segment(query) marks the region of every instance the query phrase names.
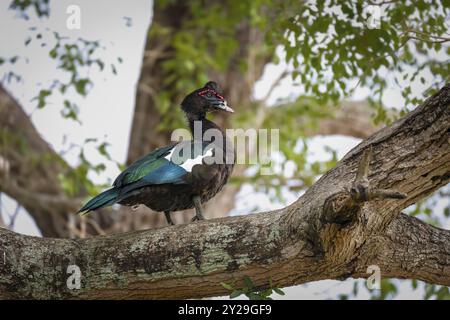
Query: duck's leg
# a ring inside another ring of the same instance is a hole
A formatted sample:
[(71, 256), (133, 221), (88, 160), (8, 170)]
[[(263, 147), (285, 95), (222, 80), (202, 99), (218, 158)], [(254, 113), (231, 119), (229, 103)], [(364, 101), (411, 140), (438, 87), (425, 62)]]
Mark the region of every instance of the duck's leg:
[(164, 211), (165, 217), (167, 221), (168, 224), (171, 225), (175, 225), (171, 218), (170, 213), (170, 211)]
[(204, 220), (203, 212), (201, 203), (201, 199), (199, 196), (195, 196), (194, 195), (193, 200), (195, 207), (196, 211), (196, 215), (193, 217), (191, 221)]

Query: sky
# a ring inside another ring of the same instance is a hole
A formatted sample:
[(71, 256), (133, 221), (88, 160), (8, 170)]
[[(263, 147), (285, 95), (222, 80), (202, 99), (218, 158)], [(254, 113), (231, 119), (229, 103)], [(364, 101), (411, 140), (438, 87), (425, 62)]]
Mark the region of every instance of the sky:
[[(40, 20), (32, 15), (28, 21), (18, 17), (13, 11), (7, 10), (10, 1), (0, 1), (0, 43), (5, 44), (0, 47), (0, 57), (20, 56), (13, 68), (15, 73), (22, 75), (22, 80), (18, 82), (13, 81), (5, 85), (26, 110), (39, 132), (57, 152), (61, 153), (70, 164), (75, 165), (78, 159), (79, 146), (88, 138), (96, 138), (110, 143), (109, 151), (112, 158), (121, 163), (125, 162), (133, 111), (136, 87), (141, 64), (145, 38), (152, 15), (152, 0), (134, 0), (130, 6), (130, 1), (84, 0), (59, 0), (51, 2), (51, 13), (48, 19)], [(117, 75), (113, 75), (111, 71), (90, 70), (89, 76), (94, 84), (85, 98), (69, 92), (71, 98), (81, 106), (79, 116), (81, 124), (61, 118), (60, 113), (63, 97), (59, 96), (51, 97), (47, 106), (41, 110), (36, 110), (36, 102), (31, 100), (38, 94), (39, 90), (49, 85), (53, 79), (65, 76), (48, 56), (49, 47), (41, 47), (40, 42), (33, 39), (27, 47), (23, 43), (30, 34), (29, 27), (37, 27), (45, 39), (52, 39), (50, 30), (57, 30), (61, 35), (76, 39), (80, 37), (89, 40), (101, 40), (103, 48), (99, 53), (104, 61), (117, 62), (118, 56), (124, 61), (117, 65)], [(324, 281), (286, 289), (287, 298), (300, 298), (319, 299), (336, 296), (338, 292), (350, 292), (356, 281), (362, 286), (364, 280), (347, 280), (343, 282), (335, 281)], [(285, 203), (272, 202), (267, 195), (255, 191), (249, 184), (243, 186), (237, 197), (236, 205), (231, 214), (247, 214), (256, 206), (261, 210), (275, 209), (289, 204), (297, 199), (298, 194), (285, 193)], [(340, 136), (316, 137), (311, 140), (308, 156), (309, 161), (323, 160), (330, 155), (325, 150), (325, 146), (332, 146), (341, 158), (352, 148), (359, 143), (358, 139)], [(268, 64), (262, 77), (255, 86), (253, 94), (255, 99), (264, 97), (274, 80), (287, 66), (282, 62), (278, 65)], [(272, 105), (279, 99), (302, 94), (289, 78), (273, 91), (269, 101)], [(33, 222), (26, 212), (21, 211), (15, 222), (14, 230), (23, 234), (36, 235), (40, 234)], [(69, 15), (66, 10), (71, 5), (78, 5), (81, 10), (81, 25), (79, 30), (69, 30), (66, 25)], [(119, 172), (114, 162), (107, 162), (107, 169), (99, 175), (92, 174), (91, 178), (97, 183), (104, 183), (112, 180)], [(392, 88), (387, 91), (386, 105), (397, 107), (403, 105), (399, 88)], [(7, 222), (9, 217), (4, 213), (13, 213), (16, 208), (15, 202), (2, 194), (1, 210)], [(92, 146), (88, 146), (85, 151), (88, 159), (96, 164), (106, 160)], [(370, 93), (369, 89), (361, 87), (356, 90), (352, 100), (364, 100)], [(421, 298), (406, 287), (401, 290), (401, 296), (408, 298)], [(0, 75), (10, 69), (0, 65)], [(363, 299), (369, 296), (367, 292), (358, 297)]]

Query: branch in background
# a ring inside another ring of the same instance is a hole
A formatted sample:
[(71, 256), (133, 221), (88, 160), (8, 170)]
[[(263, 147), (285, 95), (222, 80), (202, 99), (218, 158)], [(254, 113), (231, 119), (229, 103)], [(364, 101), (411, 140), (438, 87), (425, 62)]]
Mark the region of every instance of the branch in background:
[[(434, 43), (441, 43), (450, 42), (450, 37), (445, 37), (433, 35), (429, 33), (424, 32), (412, 29), (407, 29), (406, 31), (402, 33), (402, 36), (407, 36), (407, 38), (425, 42)], [(415, 36), (411, 35), (408, 34), (412, 33), (416, 35)]]
[[(367, 101), (343, 101), (338, 108), (331, 108), (326, 111), (332, 114), (325, 116), (320, 116), (316, 118), (309, 118), (301, 114), (294, 120), (298, 127), (304, 130), (304, 136), (311, 137), (321, 135), (341, 135), (363, 139), (368, 137), (383, 127), (382, 125), (375, 125), (372, 119), (374, 112)], [(282, 127), (283, 122), (277, 123), (278, 115), (281, 115), (291, 108), (295, 106), (295, 103), (288, 103), (271, 109), (267, 116), (271, 121), (274, 127)], [(392, 110), (390, 112), (394, 113), (396, 111)]]
[(363, 139), (366, 138), (381, 128), (382, 128), (382, 125), (374, 125), (372, 118), (373, 111), (370, 107), (367, 102), (359, 101), (361, 102), (344, 102), (342, 107), (338, 109), (333, 118), (326, 118), (319, 120), (316, 128), (312, 128), (307, 131), (307, 136), (322, 135), (341, 135)]
[[(72, 169), (48, 144), (37, 131), (29, 118), (15, 99), (0, 84), (0, 192), (4, 192), (14, 199), (25, 208), (35, 221), (43, 236), (52, 237), (70, 237), (68, 215), (76, 212), (82, 199), (87, 194), (83, 190), (74, 198), (68, 197), (61, 186), (59, 176), (68, 174)], [(108, 214), (95, 213), (92, 217), (105, 228), (110, 228), (113, 222)], [(91, 230), (96, 234), (95, 230)]]
[[(384, 277), (417, 279), (436, 284), (450, 285), (450, 232), (426, 224), (415, 218), (402, 214), (401, 210), (426, 197), (450, 181), (450, 83), (405, 117), (378, 132), (350, 151), (338, 165), (320, 178), (307, 192), (291, 205), (279, 210), (251, 215), (211, 220), (150, 230), (100, 237), (73, 240), (37, 238), (20, 235), (0, 228), (0, 251), (8, 258), (0, 266), (0, 298), (97, 298), (118, 299), (141, 298), (196, 298), (228, 294), (222, 283), (232, 283), (236, 287), (243, 286), (243, 279), (249, 276), (257, 289), (268, 288), (270, 279), (275, 287), (283, 287), (317, 280), (368, 277), (367, 266), (378, 265)], [(359, 194), (348, 208), (339, 205), (337, 196), (332, 206), (326, 205), (331, 197), (355, 186), (355, 176), (357, 186), (367, 181), (371, 190), (397, 190), (408, 197), (374, 199)], [(82, 273), (80, 290), (67, 289), (67, 265), (77, 265)], [(322, 219), (329, 209), (351, 219)], [(373, 148), (372, 158), (366, 150)]]
[(291, 74), (288, 70), (285, 70), (277, 77), (269, 88), (266, 94), (260, 103), (265, 106), (267, 105), (267, 102), (270, 97), (275, 89), (280, 85), (281, 85), (281, 82), (285, 79)]

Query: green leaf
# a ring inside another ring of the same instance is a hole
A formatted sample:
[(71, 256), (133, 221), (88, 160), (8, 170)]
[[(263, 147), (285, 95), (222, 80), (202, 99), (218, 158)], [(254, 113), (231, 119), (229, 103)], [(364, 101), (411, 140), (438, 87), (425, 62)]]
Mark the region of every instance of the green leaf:
[(286, 295), (285, 294), (284, 291), (280, 290), (282, 289), (277, 288), (273, 288), (273, 291), (278, 294), (282, 296)]
[(269, 297), (273, 292), (273, 290), (271, 289), (267, 289), (262, 291), (258, 294), (261, 296), (265, 298)]
[(110, 144), (106, 142), (105, 142), (101, 144), (98, 148), (99, 153), (104, 156), (108, 158), (109, 158), (109, 154), (107, 150), (106, 149)]
[(84, 79), (80, 79), (76, 81), (75, 82), (75, 88), (78, 93), (83, 96), (87, 95), (86, 94), (86, 87), (90, 82), (90, 80), (86, 78)]
[(49, 90), (41, 90), (39, 93), (37, 98), (38, 102), (38, 108), (41, 109), (45, 106), (46, 102), (45, 100), (50, 94), (51, 96), (51, 91)]
[(244, 278), (244, 283), (247, 288), (251, 289), (255, 286), (254, 285), (251, 279), (249, 279), (251, 278), (247, 276), (245, 277)]
[(57, 47), (53, 48), (53, 49), (49, 51), (49, 56), (54, 59), (55, 58), (57, 57)]
[(78, 106), (74, 103), (70, 103), (70, 101), (66, 100), (64, 100), (63, 105), (64, 103), (64, 108), (61, 112), (61, 114), (64, 118), (71, 119), (77, 121), (78, 121)]
[(221, 283), (221, 284), (225, 289), (230, 290), (234, 290), (233, 286), (232, 286), (229, 284), (222, 282)]
[(252, 292), (250, 292), (245, 295), (251, 300), (262, 300), (262, 297), (256, 293)]
[(236, 298), (244, 293), (240, 290), (236, 290), (232, 292), (229, 297), (231, 298), (229, 299), (232, 299)]
[(358, 282), (355, 282), (353, 286), (353, 288), (352, 293), (354, 297), (356, 297), (358, 293)]

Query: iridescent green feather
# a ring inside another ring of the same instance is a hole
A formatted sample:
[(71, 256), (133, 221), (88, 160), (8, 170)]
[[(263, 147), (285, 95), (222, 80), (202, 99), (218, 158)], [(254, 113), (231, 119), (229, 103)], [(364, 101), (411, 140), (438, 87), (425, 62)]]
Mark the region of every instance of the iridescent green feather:
[(119, 187), (125, 185), (136, 182), (141, 179), (148, 174), (162, 166), (168, 162), (168, 160), (164, 158), (170, 151), (174, 147), (172, 145), (157, 149), (153, 152), (138, 160), (129, 167), (119, 175), (116, 179), (113, 184), (115, 187)]

